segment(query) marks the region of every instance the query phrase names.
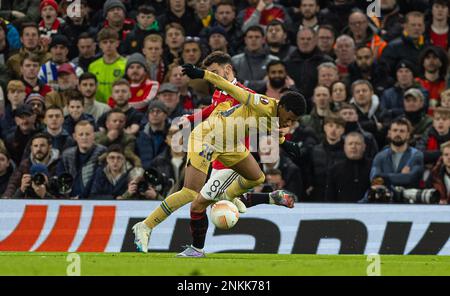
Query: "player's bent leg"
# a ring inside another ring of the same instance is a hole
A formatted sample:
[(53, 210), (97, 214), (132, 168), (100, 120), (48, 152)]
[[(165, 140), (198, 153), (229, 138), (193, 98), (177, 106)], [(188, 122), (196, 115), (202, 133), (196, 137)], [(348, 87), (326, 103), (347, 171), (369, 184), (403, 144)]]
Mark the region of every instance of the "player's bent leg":
[[(264, 173), (261, 170), (259, 166), (253, 156), (250, 153), (248, 156), (231, 167), (235, 172), (239, 173), (240, 176), (235, 180), (232, 183), (225, 191), (225, 197), (230, 200), (235, 201), (236, 196), (237, 197), (247, 192), (251, 189), (263, 183), (265, 179)], [(245, 206), (240, 200), (236, 200), (240, 203)]]
[(198, 194), (206, 179), (206, 174), (190, 165), (186, 167), (185, 174), (185, 181), (184, 186), (181, 190), (170, 195), (143, 221), (139, 222), (133, 226), (133, 231), (135, 235), (135, 241), (138, 251), (144, 252), (148, 252), (148, 246), (152, 229), (154, 228), (166, 219), (170, 215), (179, 208), (193, 201)]
[(207, 207), (216, 201), (205, 199), (200, 193), (197, 198), (192, 202), (190, 215), (191, 215), (190, 227), (191, 233), (193, 240), (192, 245), (187, 245), (184, 251), (178, 254), (177, 257), (205, 257), (205, 254), (203, 250), (207, 231), (208, 227), (208, 220), (206, 212)]

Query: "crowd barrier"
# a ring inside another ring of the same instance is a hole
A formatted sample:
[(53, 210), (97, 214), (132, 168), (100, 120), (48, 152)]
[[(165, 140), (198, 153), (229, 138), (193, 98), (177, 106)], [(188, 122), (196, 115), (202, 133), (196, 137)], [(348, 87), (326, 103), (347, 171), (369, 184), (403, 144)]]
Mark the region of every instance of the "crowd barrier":
[[(236, 226), (229, 230), (215, 229), (211, 222), (206, 239), (206, 252), (305, 254), (423, 254), (450, 255), (450, 207), (435, 205), (390, 205), (368, 204), (321, 204), (297, 203), (294, 209), (265, 205), (249, 208), (247, 214), (242, 214)], [(0, 200), (0, 251), (37, 251), (100, 252), (135, 252), (131, 227), (150, 213), (160, 203), (155, 201), (115, 201), (33, 200)], [(183, 245), (190, 243), (189, 216), (189, 206), (185, 206), (176, 212), (153, 231), (149, 251), (160, 252), (179, 252)]]

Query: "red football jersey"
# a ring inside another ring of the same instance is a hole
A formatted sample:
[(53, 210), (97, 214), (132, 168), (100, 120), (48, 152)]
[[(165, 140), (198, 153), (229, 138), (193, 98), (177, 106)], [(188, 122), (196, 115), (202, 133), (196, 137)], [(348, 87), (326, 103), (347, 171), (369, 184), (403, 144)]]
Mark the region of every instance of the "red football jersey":
[[(216, 89), (212, 97), (212, 103), (208, 106), (199, 111), (198, 112), (188, 116), (187, 117), (190, 122), (194, 122), (194, 118), (201, 118), (202, 121), (208, 118), (214, 110), (219, 104), (228, 101), (232, 101), (232, 107), (241, 103), (235, 99), (231, 96), (224, 92)], [(213, 168), (218, 170), (222, 169), (226, 169), (227, 167), (223, 165), (220, 161), (216, 160), (211, 164)], [(235, 80), (232, 83), (252, 93), (256, 93), (254, 91), (246, 87), (242, 84)], [(245, 145), (248, 149), (249, 145), (249, 141), (247, 137), (245, 140)]]

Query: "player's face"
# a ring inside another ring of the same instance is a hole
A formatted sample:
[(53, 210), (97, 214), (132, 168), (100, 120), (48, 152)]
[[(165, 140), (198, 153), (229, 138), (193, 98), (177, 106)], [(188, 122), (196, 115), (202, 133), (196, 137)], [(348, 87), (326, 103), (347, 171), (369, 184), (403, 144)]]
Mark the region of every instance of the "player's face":
[(219, 65), (218, 63), (214, 63), (207, 67), (207, 70), (220, 76), (229, 81), (231, 81), (235, 78), (234, 77), (232, 74), (232, 66), (229, 64), (223, 65)]
[(283, 128), (290, 127), (295, 121), (299, 120), (299, 117), (291, 111), (287, 111), (284, 107), (285, 106), (280, 106), (278, 112), (279, 120), (279, 124), (280, 128)]

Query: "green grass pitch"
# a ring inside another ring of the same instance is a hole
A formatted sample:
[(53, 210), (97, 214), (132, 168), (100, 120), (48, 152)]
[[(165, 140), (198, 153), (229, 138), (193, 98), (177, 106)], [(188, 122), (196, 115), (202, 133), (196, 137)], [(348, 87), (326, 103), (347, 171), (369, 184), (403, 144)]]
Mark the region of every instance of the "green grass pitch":
[[(366, 271), (371, 262), (367, 262), (367, 257), (362, 255), (287, 255), (265, 254), (208, 254), (206, 258), (176, 258), (174, 253), (78, 253), (80, 257), (80, 265), (81, 275), (89, 276), (96, 275), (144, 275), (177, 276), (202, 275), (256, 276), (273, 275), (277, 276), (296, 275), (367, 275)], [(71, 262), (66, 261), (69, 253), (0, 252), (0, 275), (66, 275), (66, 270)], [(450, 275), (450, 256), (389, 256), (381, 256), (381, 275)]]

